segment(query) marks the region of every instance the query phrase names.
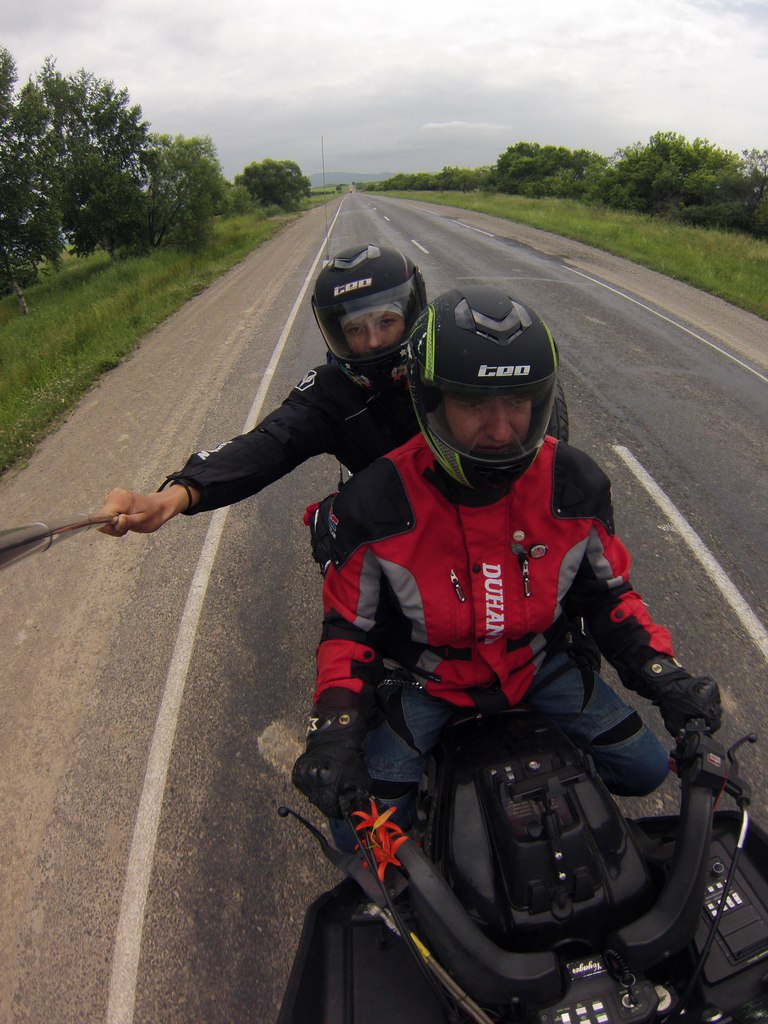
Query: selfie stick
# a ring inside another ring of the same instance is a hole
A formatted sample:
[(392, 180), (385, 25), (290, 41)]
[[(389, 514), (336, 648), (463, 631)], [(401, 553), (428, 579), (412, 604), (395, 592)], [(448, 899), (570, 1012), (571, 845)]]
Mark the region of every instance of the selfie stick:
[(115, 514), (91, 514), (79, 513), (59, 522), (49, 525), (42, 523), (36, 523), (0, 531), (0, 570), (27, 556), (39, 551), (44, 551), (51, 547), (54, 542), (95, 525), (114, 524), (119, 516)]

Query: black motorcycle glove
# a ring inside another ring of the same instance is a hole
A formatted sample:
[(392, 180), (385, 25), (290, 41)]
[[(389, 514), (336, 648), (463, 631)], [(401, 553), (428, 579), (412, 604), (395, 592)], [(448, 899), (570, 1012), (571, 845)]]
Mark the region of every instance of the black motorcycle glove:
[(326, 817), (337, 819), (343, 817), (338, 798), (347, 793), (350, 797), (366, 794), (370, 789), (371, 781), (363, 759), (363, 741), (370, 727), (370, 717), (357, 710), (339, 708), (318, 703), (313, 709), (307, 738), (306, 751), (295, 761), (291, 780)]
[(312, 552), (315, 560), (320, 567), (321, 572), (324, 577), (331, 562), (332, 542), (329, 514), (334, 500), (339, 492), (333, 492), (327, 496), (320, 502), (307, 507), (304, 519), (305, 524), (310, 528)]
[(719, 689), (715, 681), (706, 676), (696, 677), (690, 675), (672, 658), (659, 656), (646, 663), (641, 671), (643, 682), (640, 692), (658, 706), (666, 728), (671, 735), (676, 737), (688, 721), (698, 718), (703, 719), (709, 734), (716, 732), (721, 723), (721, 707)]

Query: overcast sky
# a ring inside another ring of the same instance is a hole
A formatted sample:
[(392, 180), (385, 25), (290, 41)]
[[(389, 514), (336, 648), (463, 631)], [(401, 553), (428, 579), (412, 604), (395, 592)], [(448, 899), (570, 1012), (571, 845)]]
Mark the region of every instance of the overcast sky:
[(768, 149), (768, 3), (764, 0), (462, 0), (346, 0), (97, 0), (4, 0), (0, 40), (16, 60), (20, 84), (52, 55), (64, 75), (83, 68), (128, 90), (155, 132), (212, 137), (226, 177), (232, 179), (247, 163), (267, 157), (295, 160), (306, 174), (325, 171), (413, 171), (492, 164), (509, 145), (522, 140), (593, 150), (606, 155), (664, 129), (702, 138), (729, 150)]

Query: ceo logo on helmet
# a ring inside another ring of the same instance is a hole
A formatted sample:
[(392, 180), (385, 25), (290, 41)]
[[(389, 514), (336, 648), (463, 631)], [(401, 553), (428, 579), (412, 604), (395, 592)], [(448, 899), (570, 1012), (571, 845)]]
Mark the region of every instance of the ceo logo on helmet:
[(478, 377), (499, 377), (526, 376), (530, 374), (531, 370), (531, 365), (493, 366), (486, 364), (482, 364), (479, 369), (478, 373)]

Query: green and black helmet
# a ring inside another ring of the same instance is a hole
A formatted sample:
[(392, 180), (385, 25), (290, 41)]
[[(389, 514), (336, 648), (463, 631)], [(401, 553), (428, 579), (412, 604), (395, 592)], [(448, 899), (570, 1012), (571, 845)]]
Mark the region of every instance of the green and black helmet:
[(427, 306), (415, 324), (410, 336), (408, 368), (411, 392), (420, 427), (442, 468), (459, 483), (472, 487), (497, 487), (516, 479), (531, 465), (545, 437), (556, 392), (558, 363), (557, 347), (547, 326), (534, 311), (496, 287), (471, 286), (446, 292)]
[[(318, 275), (312, 298), (313, 311), (329, 351), (345, 373), (361, 386), (375, 390), (405, 386), (405, 366), (408, 334), (419, 314), (426, 305), (426, 291), (421, 273), (409, 258), (397, 249), (371, 244), (344, 249), (330, 259)], [(366, 348), (364, 342), (355, 346), (349, 330), (358, 322), (370, 316), (397, 318), (397, 330), (387, 335), (387, 342)]]

